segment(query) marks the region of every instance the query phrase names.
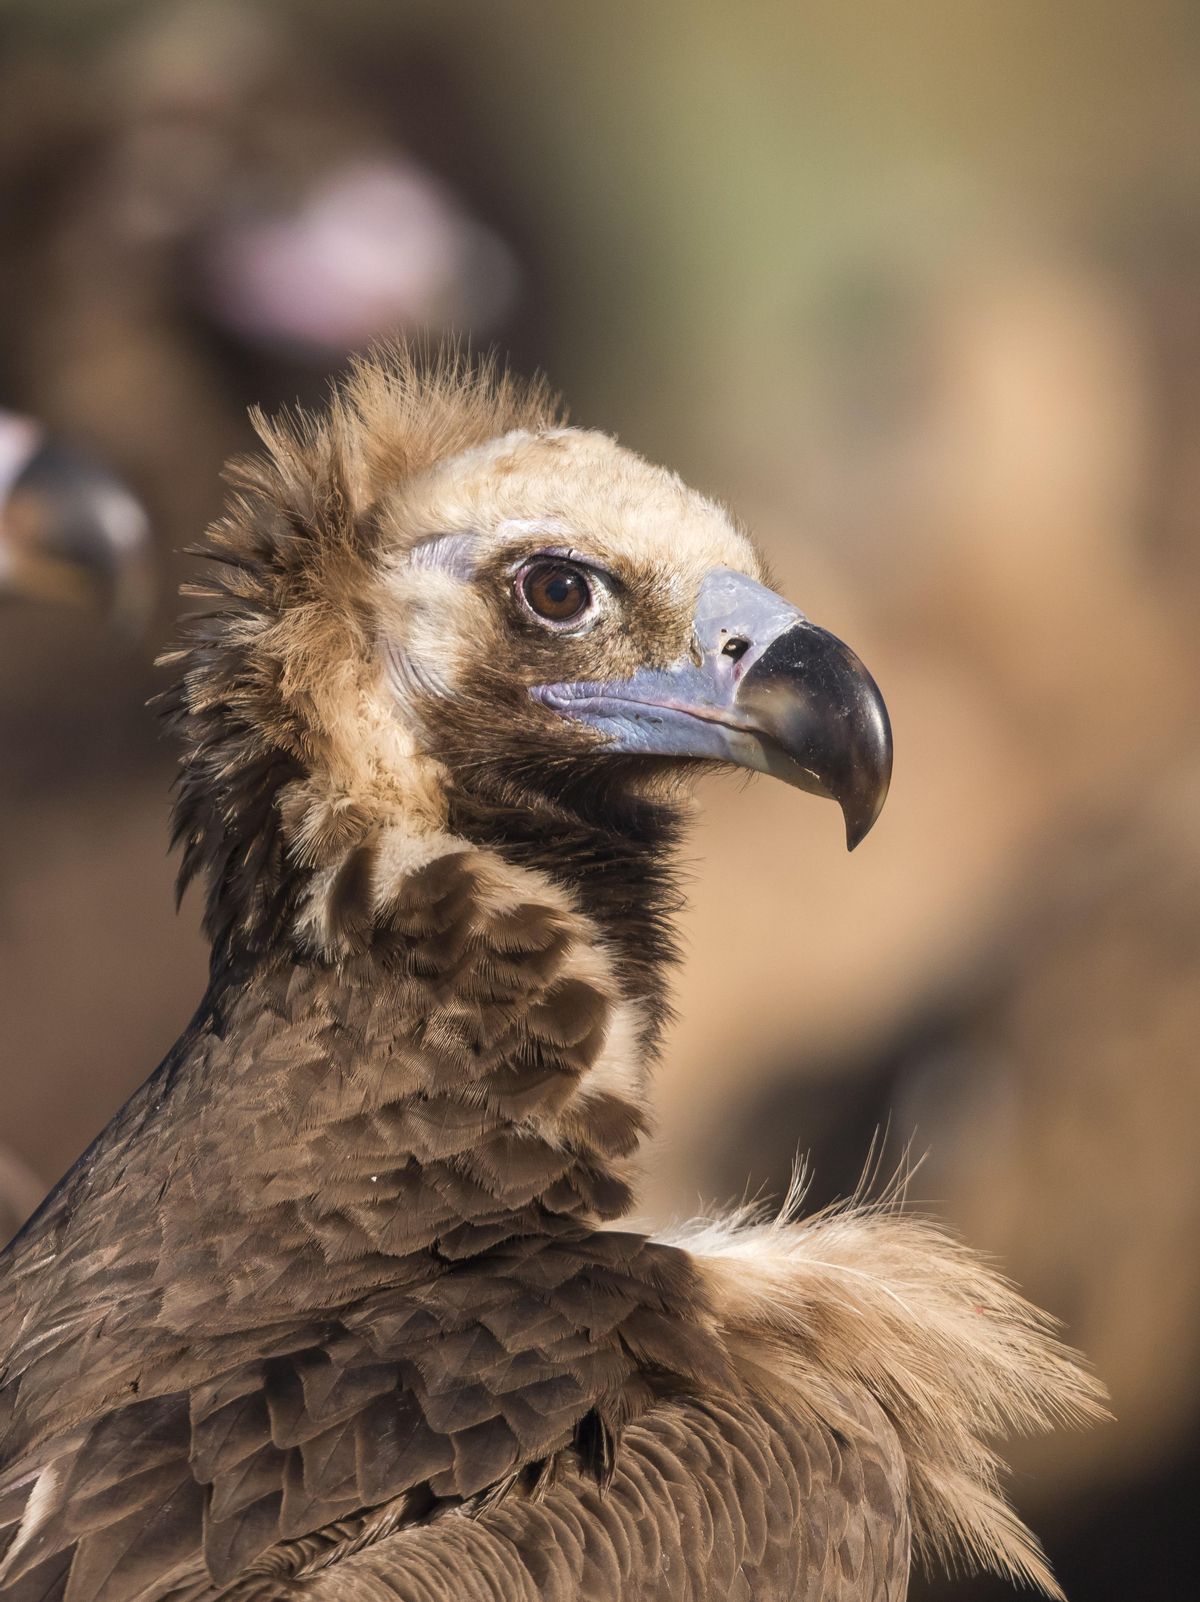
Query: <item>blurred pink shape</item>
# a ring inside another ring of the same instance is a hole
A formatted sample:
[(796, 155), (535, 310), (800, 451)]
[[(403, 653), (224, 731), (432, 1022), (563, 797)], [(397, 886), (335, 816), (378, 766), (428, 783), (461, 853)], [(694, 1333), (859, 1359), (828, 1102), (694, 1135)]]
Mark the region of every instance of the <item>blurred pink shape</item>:
[(334, 169), (305, 194), (294, 211), (232, 218), (220, 226), (205, 250), (204, 277), (209, 308), (224, 322), (257, 342), (319, 348), (322, 352), (342, 352), (396, 328), (484, 330), (504, 316), (516, 297), (519, 273), (512, 254), (500, 238), (465, 212), (449, 189), (415, 163), (400, 157), (357, 162)]

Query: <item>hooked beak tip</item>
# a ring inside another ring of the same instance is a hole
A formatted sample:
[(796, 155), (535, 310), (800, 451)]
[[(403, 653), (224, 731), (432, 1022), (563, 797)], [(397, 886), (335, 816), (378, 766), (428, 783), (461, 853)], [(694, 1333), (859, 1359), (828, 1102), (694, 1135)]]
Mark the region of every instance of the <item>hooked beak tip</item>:
[(881, 811), (887, 792), (879, 796), (878, 802), (865, 813), (858, 807), (843, 803), (842, 810), (845, 825), (847, 850), (852, 852), (861, 844), (873, 827)]
[(837, 801), (843, 814), (848, 849), (853, 851), (873, 827), (887, 798), (892, 768), (892, 739), (889, 717), (877, 685), (858, 657), (840, 639), (802, 619), (778, 637), (749, 670), (739, 692), (739, 703), (778, 756), (769, 769), (790, 783)]

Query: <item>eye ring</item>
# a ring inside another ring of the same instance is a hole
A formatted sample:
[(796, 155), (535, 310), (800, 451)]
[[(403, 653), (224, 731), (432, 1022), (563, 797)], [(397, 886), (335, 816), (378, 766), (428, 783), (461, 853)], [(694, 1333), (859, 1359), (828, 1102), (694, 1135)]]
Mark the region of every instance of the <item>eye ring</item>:
[(562, 558), (542, 556), (525, 563), (516, 575), (516, 593), (524, 608), (541, 626), (560, 632), (575, 629), (595, 612), (595, 592), (591, 576), (582, 566)]

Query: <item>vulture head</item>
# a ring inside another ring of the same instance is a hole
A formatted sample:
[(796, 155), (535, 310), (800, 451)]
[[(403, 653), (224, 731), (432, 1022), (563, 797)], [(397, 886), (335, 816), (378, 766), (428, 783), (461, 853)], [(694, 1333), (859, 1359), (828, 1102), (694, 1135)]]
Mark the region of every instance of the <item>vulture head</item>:
[(861, 840), (878, 815), (887, 787), (890, 757), (886, 712), (873, 682), (854, 654), (763, 584), (758, 554), (722, 509), (600, 433), (556, 428), (504, 436), (435, 471), (412, 500), (398, 496), (394, 574), (385, 591), (394, 622), (382, 633), (388, 683), (423, 749), (443, 760), (457, 782), (469, 787), (472, 767), (554, 786), (553, 773), (603, 784), (606, 760), (626, 757), (619, 771), (630, 784), (708, 760), (764, 771), (841, 803), (851, 848)]
[(217, 575), (195, 591), (213, 603), (169, 660), (184, 670), (168, 706), (188, 745), (177, 822), (185, 843), (184, 880), (204, 868), (211, 878), (210, 926), (220, 948), (262, 937), (303, 903), (348, 924), (378, 897), (380, 881), (434, 836), (488, 843), (573, 883), (590, 910), (621, 924), (630, 947), (660, 931), (666, 904), (664, 849), (675, 831), (677, 781), (714, 762), (765, 772), (839, 802), (852, 848), (873, 824), (887, 792), (891, 758), (887, 715), (873, 680), (852, 652), (765, 585), (759, 554), (722, 508), (603, 434), (567, 427), (549, 392), (452, 355), (423, 370), (405, 353), (361, 363), (323, 417), (259, 423), (268, 455), (234, 468), (235, 502), (205, 548)]
[(87, 455), (46, 436), (40, 425), (26, 417), (0, 411), (0, 598), (77, 603), (103, 611), (121, 630), (136, 631), (145, 621), (152, 597), (149, 526), (143, 509), (114, 475)]

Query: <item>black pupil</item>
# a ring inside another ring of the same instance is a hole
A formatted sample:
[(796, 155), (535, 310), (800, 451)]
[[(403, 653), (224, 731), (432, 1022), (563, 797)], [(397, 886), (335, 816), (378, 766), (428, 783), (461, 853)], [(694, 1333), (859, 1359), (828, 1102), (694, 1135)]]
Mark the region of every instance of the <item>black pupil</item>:
[(563, 620), (577, 615), (585, 606), (588, 595), (586, 584), (578, 573), (567, 567), (551, 567), (534, 571), (527, 587), (527, 595), (535, 611), (553, 620)]

